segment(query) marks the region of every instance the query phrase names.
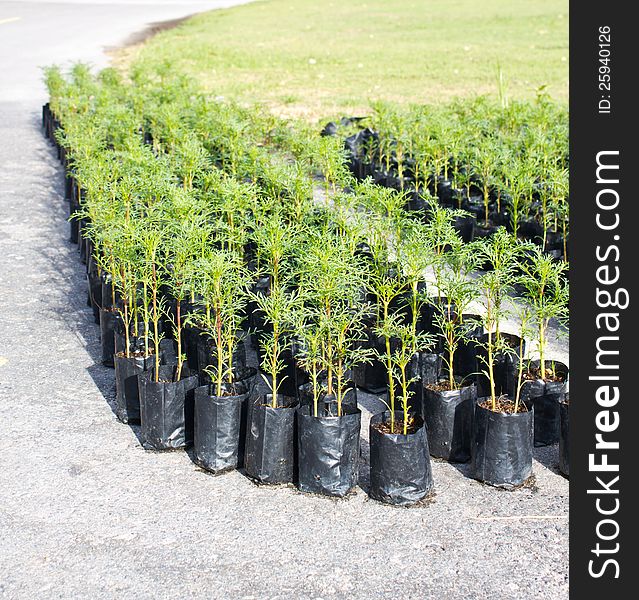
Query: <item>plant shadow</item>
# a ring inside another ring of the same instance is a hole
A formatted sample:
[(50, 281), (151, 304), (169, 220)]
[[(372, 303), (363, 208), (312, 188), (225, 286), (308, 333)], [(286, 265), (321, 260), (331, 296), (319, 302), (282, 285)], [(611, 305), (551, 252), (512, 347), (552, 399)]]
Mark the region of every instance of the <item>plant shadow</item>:
[(364, 492), (368, 494), (370, 487), (370, 446), (369, 427), (371, 416), (387, 410), (385, 405), (379, 398), (358, 388), (357, 397), (358, 405), (362, 412), (362, 418), (360, 434), (360, 458), (358, 478), (358, 485)]
[[(40, 203), (40, 214), (41, 220), (38, 224), (42, 230), (41, 244), (37, 245), (37, 251), (43, 263), (43, 272), (49, 274), (46, 290), (46, 301), (41, 304), (44, 319), (61, 322), (65, 328), (73, 333), (92, 362), (86, 370), (112, 412), (117, 419), (114, 369), (103, 365), (99, 326), (95, 321), (93, 310), (87, 301), (88, 295), (86, 272), (86, 267), (80, 259), (79, 245), (70, 241), (68, 217), (68, 205), (64, 197), (64, 173), (57, 156), (55, 147), (44, 139), (44, 144), (38, 148), (38, 152), (53, 174), (47, 193), (46, 202)], [(139, 426), (128, 424), (140, 444), (142, 443)], [(39, 127), (39, 121), (34, 117), (34, 127)]]
[(564, 476), (559, 469), (559, 443), (553, 445), (534, 447), (533, 450), (533, 457), (535, 461), (539, 463), (553, 473)]

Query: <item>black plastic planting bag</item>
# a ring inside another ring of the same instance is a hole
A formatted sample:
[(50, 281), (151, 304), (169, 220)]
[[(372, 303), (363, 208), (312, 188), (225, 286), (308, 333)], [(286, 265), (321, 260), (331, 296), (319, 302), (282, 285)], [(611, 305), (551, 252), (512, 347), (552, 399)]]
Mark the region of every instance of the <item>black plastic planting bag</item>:
[(466, 339), (459, 341), (453, 360), (454, 366), (454, 373), (457, 377), (464, 378), (471, 376), (474, 380), (478, 371), (477, 360), (476, 356), (478, 351), (477, 341), (482, 335), (484, 330), (481, 321), (481, 317), (474, 315), (467, 315), (463, 315), (464, 326), (469, 327), (466, 331)]
[[(534, 405), (534, 446), (546, 446), (558, 443), (560, 438), (560, 404), (565, 398), (568, 373), (568, 367), (563, 363), (553, 362), (556, 374), (562, 377), (564, 381), (545, 381), (540, 379), (524, 381), (521, 390), (521, 398), (528, 407)], [(530, 366), (534, 370), (539, 367), (539, 361), (531, 361)], [(550, 360), (545, 364), (550, 365)]]
[[(373, 394), (378, 394), (386, 390), (387, 386), (387, 372), (386, 367), (383, 362), (376, 358), (373, 358), (370, 363), (360, 364), (354, 367), (353, 372), (353, 379), (357, 387), (359, 387)], [(371, 330), (367, 330), (366, 339), (358, 343), (359, 347), (374, 350), (380, 353), (386, 352), (383, 338), (376, 336)]]
[(142, 436), (148, 445), (157, 450), (163, 450), (184, 447), (193, 441), (193, 419), (194, 389), (197, 385), (197, 376), (185, 376), (178, 381), (174, 381), (175, 366), (161, 366), (159, 372), (160, 382), (154, 382), (155, 369), (143, 373), (138, 376), (140, 400), (140, 411)]
[(160, 346), (161, 360), (163, 365), (169, 365), (176, 366), (178, 362), (176, 347), (174, 340), (167, 338), (160, 340)]
[(189, 368), (196, 371), (199, 371), (198, 346), (198, 339), (201, 334), (201, 330), (195, 327), (188, 325), (186, 325), (183, 330), (183, 339), (184, 347), (183, 351), (186, 355)]
[(194, 434), (194, 447), (196, 462), (203, 468), (213, 473), (218, 473), (237, 468), (241, 465), (240, 460), (243, 450), (244, 441), (241, 436), (246, 416), (247, 409), (248, 391), (243, 385), (236, 385), (231, 391), (225, 383), (225, 389), (234, 395), (216, 396), (216, 385), (204, 385), (195, 389)]
[(310, 406), (301, 406), (297, 412), (299, 488), (302, 492), (321, 494), (329, 496), (344, 497), (356, 486), (358, 478), (361, 414), (359, 408), (343, 407), (343, 416), (312, 416)]
[(434, 383), (440, 379), (442, 367), (442, 362), (441, 355), (434, 353), (429, 353), (423, 352), (419, 354), (419, 358), (421, 374), (421, 381), (424, 383)]
[[(414, 353), (407, 366), (406, 373), (407, 378), (412, 381), (408, 385), (410, 394), (409, 411), (412, 415), (418, 415), (423, 417), (423, 387), (424, 383), (431, 383), (438, 381), (441, 373), (442, 363), (440, 355), (423, 352)], [(394, 377), (394, 387), (396, 400), (398, 403), (402, 393), (401, 381), (399, 377)], [(390, 398), (390, 391), (387, 383), (386, 398)]]
[(449, 461), (462, 463), (470, 460), (470, 450), (474, 407), (476, 400), (476, 386), (472, 384), (458, 390), (444, 391), (433, 390), (424, 385), (424, 419), (427, 431), (430, 454), (435, 457), (441, 458)]
[(152, 368), (154, 363), (154, 356), (127, 357), (116, 354), (114, 358), (116, 389), (116, 410), (118, 419), (124, 423), (140, 423), (140, 402), (139, 397), (138, 374), (145, 372)]
[[(501, 335), (514, 352), (509, 353), (498, 351), (493, 358), (493, 367), (495, 383), (495, 392), (497, 396), (504, 395), (515, 397), (518, 374), (518, 367), (520, 356), (520, 344), (521, 338), (517, 335), (505, 333), (501, 333)], [(478, 347), (477, 350), (477, 392), (478, 397), (490, 396), (491, 392), (489, 379), (484, 373), (487, 369), (487, 365), (480, 357), (487, 358), (487, 350), (483, 347)], [(483, 334), (480, 339), (481, 343), (485, 343), (487, 339), (487, 334)], [(526, 345), (524, 341), (523, 348), (523, 355), (525, 355)]]
[[(126, 340), (124, 323), (121, 318), (116, 324), (114, 331), (114, 346), (116, 354), (124, 354), (126, 351)], [(142, 341), (140, 337), (136, 337), (133, 332), (133, 327), (131, 327), (129, 338), (129, 352), (136, 352), (140, 351), (144, 348), (144, 344), (138, 343)], [(140, 331), (143, 331), (144, 324), (143, 323), (139, 323)]]
[(99, 314), (101, 298), (101, 284), (97, 278), (97, 280), (88, 275), (87, 278), (87, 287), (88, 291), (87, 298), (87, 306), (91, 307), (93, 314), (95, 323), (99, 325)]
[(241, 383), (245, 386), (250, 396), (252, 393), (255, 387), (256, 378), (257, 374), (257, 369), (254, 367), (244, 366), (238, 368), (234, 370), (234, 382), (237, 384)]
[[(418, 352), (412, 356), (407, 369), (407, 377), (414, 380), (409, 385), (409, 390), (411, 393), (410, 402), (411, 414), (415, 414), (423, 417), (423, 405), (424, 399), (423, 394), (424, 384), (429, 383), (433, 383), (439, 380), (442, 366), (441, 356), (437, 354), (422, 352)], [(396, 383), (396, 389), (400, 391), (401, 387), (398, 381)]]
[(81, 206), (76, 197), (70, 199), (69, 204), (69, 238), (71, 243), (77, 244), (79, 239), (79, 221), (75, 216), (81, 210)]
[(98, 275), (97, 268), (95, 261), (90, 254), (88, 261), (87, 276), (87, 281), (89, 305), (91, 306), (95, 317), (97, 317), (97, 321), (99, 324), (99, 310), (102, 304), (102, 282), (100, 276)]
[(102, 356), (102, 361), (105, 366), (114, 367), (115, 342), (115, 330), (120, 318), (117, 312), (110, 310), (100, 309), (100, 329)]
[(257, 398), (255, 402), (249, 404), (249, 410), (244, 464), (247, 475), (258, 482), (272, 484), (293, 483), (296, 478), (296, 441), (295, 428), (296, 422), (295, 415), (298, 404), (295, 398), (278, 396), (278, 408), (274, 408), (270, 405), (271, 394)]
[(102, 291), (100, 295), (102, 300), (101, 307), (103, 309), (108, 309), (113, 307), (114, 289), (109, 277), (103, 274), (101, 278)]
[(78, 219), (78, 239), (77, 243), (80, 256), (80, 259), (83, 264), (86, 264), (87, 254), (86, 234), (87, 230), (87, 225), (88, 223), (86, 219)]
[(333, 123), (332, 121), (327, 123), (321, 131), (319, 135), (323, 137), (330, 136), (334, 136), (337, 134), (338, 130), (338, 126), (334, 121)]
[[(421, 308), (420, 315), (420, 321), (419, 325), (422, 331), (430, 334), (437, 335), (439, 331), (439, 327), (437, 323), (437, 315), (443, 315), (448, 320), (455, 320), (457, 316), (457, 308), (453, 305), (449, 303), (447, 298), (443, 297), (433, 297)], [(441, 343), (440, 336), (438, 336), (438, 350), (441, 351)]]
[[(382, 433), (374, 425), (390, 421), (390, 411), (373, 415), (370, 424), (370, 497), (389, 504), (402, 505), (412, 504), (424, 498), (432, 489), (433, 483), (427, 436), (421, 417), (416, 417), (414, 423), (417, 428), (415, 432), (409, 435)], [(403, 419), (403, 412), (395, 412), (395, 419)]]
[(569, 405), (565, 400), (559, 403), (560, 413), (560, 429), (559, 452), (559, 471), (569, 478)]
[[(311, 412), (314, 413), (314, 399), (312, 386), (312, 382), (308, 382), (298, 387), (298, 399), (301, 407), (308, 406)], [(344, 391), (342, 399), (342, 408), (357, 409), (357, 389), (352, 384)], [(318, 412), (322, 410), (327, 410), (332, 413), (336, 411), (332, 407), (336, 406), (336, 400), (334, 394), (329, 397), (321, 390), (318, 400)]]
[(474, 231), (476, 219), (473, 215), (463, 215), (455, 217), (453, 224), (454, 228), (465, 243), (471, 242), (474, 236)]
[(508, 488), (516, 487), (524, 483), (532, 473), (533, 445), (533, 428), (534, 410), (512, 414), (496, 412), (476, 404), (473, 422), (473, 430), (471, 442), (471, 469), (475, 478), (491, 485)]
[[(217, 365), (217, 350), (215, 340), (209, 336), (201, 333), (197, 338), (197, 359), (198, 371), (203, 372), (203, 376), (208, 376), (204, 369)], [(246, 365), (246, 353), (244, 343), (238, 343), (233, 355), (233, 363), (234, 367), (242, 367)], [(207, 384), (210, 380), (210, 376), (209, 381), (205, 381)]]

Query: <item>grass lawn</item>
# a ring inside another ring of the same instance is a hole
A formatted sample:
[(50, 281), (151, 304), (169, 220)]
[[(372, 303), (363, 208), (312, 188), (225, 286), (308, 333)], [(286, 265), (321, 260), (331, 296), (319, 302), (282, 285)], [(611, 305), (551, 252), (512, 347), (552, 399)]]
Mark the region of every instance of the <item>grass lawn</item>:
[(451, 99), (457, 95), (498, 94), (498, 64), (502, 70), (510, 98), (534, 98), (540, 85), (557, 101), (568, 100), (568, 0), (369, 0), (365, 1), (263, 0), (248, 5), (199, 15), (138, 45), (120, 51), (115, 62), (126, 65), (134, 59), (154, 62), (175, 61), (188, 73), (195, 74), (213, 93), (245, 102), (261, 101), (279, 114), (315, 120), (322, 117), (367, 112), (369, 101), (379, 99), (405, 103), (425, 103)]

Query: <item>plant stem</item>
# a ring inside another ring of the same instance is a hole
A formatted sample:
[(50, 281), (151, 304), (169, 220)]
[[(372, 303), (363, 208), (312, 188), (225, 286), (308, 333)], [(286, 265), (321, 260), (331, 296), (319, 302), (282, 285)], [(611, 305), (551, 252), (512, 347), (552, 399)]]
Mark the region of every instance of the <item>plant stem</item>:
[(539, 366), (542, 380), (545, 377), (545, 357), (546, 335), (546, 320), (542, 318), (539, 324)]
[(401, 367), (402, 387), (402, 396), (403, 418), (403, 435), (407, 435), (408, 431), (408, 422), (409, 418), (408, 411), (408, 386), (406, 374), (406, 363), (404, 362)]
[(493, 357), (492, 333), (489, 329), (488, 334), (488, 361), (489, 377), (491, 394), (492, 408), (493, 411), (496, 411), (496, 396), (494, 376)]
[[(385, 341), (387, 365), (389, 388), (389, 400), (390, 408), (391, 428), (391, 432), (394, 432), (395, 416), (395, 385), (392, 366), (391, 341), (389, 336), (385, 335)], [(388, 319), (389, 301), (384, 301), (384, 320), (386, 323)]]
[(449, 386), (452, 391), (455, 386), (454, 374), (453, 369), (454, 354), (453, 341), (449, 340), (449, 346), (448, 350), (449, 358)]
[(183, 365), (182, 350), (182, 335), (181, 312), (181, 303), (179, 297), (176, 300), (176, 317), (177, 357), (177, 376), (179, 381), (182, 370)]
[(315, 361), (313, 363), (311, 376), (312, 378), (313, 394), (314, 412), (314, 416), (317, 417), (318, 415), (318, 403), (319, 395), (318, 384), (318, 380), (317, 365)]
[(279, 331), (278, 322), (273, 322), (273, 353), (271, 361), (272, 391), (272, 408), (277, 408), (277, 401), (278, 385), (277, 381), (278, 367), (277, 361), (279, 354)]
[(157, 277), (155, 261), (154, 260), (152, 268), (152, 309), (153, 319), (154, 337), (155, 359), (155, 383), (159, 382), (160, 353), (159, 350), (159, 317), (158, 310), (157, 287)]
[(129, 328), (128, 306), (128, 302), (124, 302), (124, 316), (123, 321), (124, 319), (125, 339), (125, 355), (128, 359), (130, 356), (130, 351)]
[(522, 378), (523, 376), (523, 352), (524, 338), (523, 333), (520, 339), (519, 349), (520, 351), (520, 358), (519, 362), (517, 386), (515, 402), (514, 408), (514, 412), (517, 413), (520, 399), (521, 391), (523, 384)]

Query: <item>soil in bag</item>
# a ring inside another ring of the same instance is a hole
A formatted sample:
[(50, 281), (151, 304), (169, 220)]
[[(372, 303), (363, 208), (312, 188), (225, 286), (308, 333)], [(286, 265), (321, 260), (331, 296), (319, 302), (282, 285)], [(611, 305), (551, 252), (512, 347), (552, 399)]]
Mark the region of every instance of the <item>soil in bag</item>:
[(342, 416), (328, 416), (328, 411), (333, 412), (330, 408), (321, 411), (321, 416), (312, 416), (311, 407), (307, 405), (299, 407), (297, 416), (298, 440), (299, 489), (304, 492), (344, 498), (356, 485), (358, 478), (361, 414), (359, 409), (342, 405)]
[(529, 408), (534, 405), (534, 443), (536, 447), (551, 445), (558, 443), (560, 438), (560, 404), (565, 398), (568, 374), (568, 367), (563, 363), (555, 361), (545, 361), (547, 366), (545, 379), (540, 379), (539, 368), (539, 360), (529, 362), (529, 369), (524, 375), (521, 390), (521, 398)]
[(215, 473), (220, 473), (241, 467), (240, 458), (243, 454), (242, 424), (246, 419), (248, 395), (248, 389), (242, 384), (222, 384), (222, 395), (217, 396), (217, 385), (204, 385), (195, 389), (194, 436), (194, 451), (197, 464), (208, 471)]
[(439, 384), (424, 385), (424, 419), (427, 432), (430, 454), (435, 457), (444, 459), (452, 462), (463, 463), (470, 460), (470, 448), (474, 407), (476, 400), (476, 388), (474, 384), (468, 385), (459, 389), (450, 390), (447, 381)]
[(373, 416), (370, 423), (370, 488), (369, 493), (372, 498), (385, 503), (397, 505), (410, 505), (423, 499), (432, 491), (433, 483), (427, 436), (422, 417), (415, 417), (409, 425), (407, 436), (402, 433), (403, 412), (395, 411), (395, 430), (401, 433), (390, 432), (390, 412), (386, 411)]
[(534, 410), (519, 412), (496, 412), (485, 406), (490, 402), (490, 398), (482, 398), (475, 406), (471, 444), (471, 468), (474, 478), (497, 487), (512, 488), (522, 485), (532, 475), (533, 443), (533, 426)]
[(271, 404), (272, 395), (268, 394), (259, 397), (249, 405), (248, 425), (247, 427), (244, 465), (247, 476), (260, 483), (271, 484), (293, 483), (297, 477), (296, 423), (295, 414), (298, 403), (295, 398), (278, 395), (277, 400), (277, 408), (273, 408)]
[(135, 424), (140, 424), (140, 403), (139, 396), (138, 375), (152, 368), (154, 364), (154, 355), (147, 356), (141, 355), (126, 357), (121, 353), (117, 353), (114, 358), (116, 389), (116, 413), (119, 420), (124, 423)]
[(162, 450), (185, 447), (193, 441), (194, 390), (197, 385), (197, 376), (188, 374), (187, 369), (181, 379), (175, 381), (175, 366), (161, 365), (159, 371), (159, 381), (155, 382), (155, 368), (138, 375), (140, 402), (141, 430), (145, 443), (153, 449)]

